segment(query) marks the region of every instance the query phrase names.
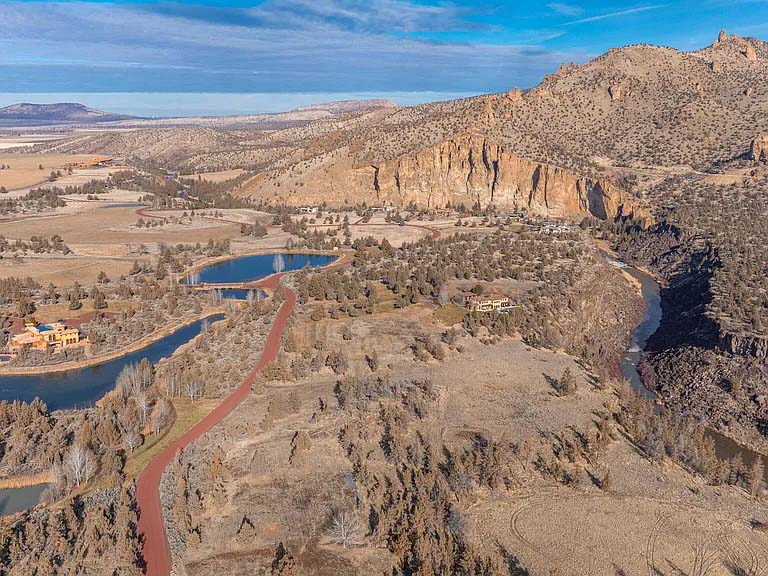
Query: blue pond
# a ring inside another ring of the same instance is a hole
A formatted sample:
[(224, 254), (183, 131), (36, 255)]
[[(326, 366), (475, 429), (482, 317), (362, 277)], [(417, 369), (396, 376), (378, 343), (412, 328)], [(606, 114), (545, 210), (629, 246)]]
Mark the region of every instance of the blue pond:
[(299, 270), (308, 265), (312, 267), (320, 267), (332, 263), (337, 257), (322, 255), (296, 254), (266, 254), (262, 255), (247, 256), (230, 259), (207, 267), (198, 272), (193, 279), (193, 283), (236, 283), (256, 281), (273, 274), (280, 266), (276, 261), (276, 257), (282, 259), (282, 271), (286, 272)]
[(265, 292), (257, 289), (221, 289), (222, 299), (241, 300), (243, 301), (248, 300), (249, 293), (252, 293), (252, 298), (259, 296), (263, 299), (267, 296)]
[[(114, 386), (116, 378), (126, 364), (140, 362), (144, 357), (154, 363), (164, 357), (169, 357), (181, 345), (191, 340), (200, 333), (205, 320), (201, 320), (188, 325), (140, 350), (101, 364), (80, 369), (45, 374), (0, 376), (0, 400), (12, 400), (31, 401), (37, 396), (46, 402), (50, 410), (88, 407), (92, 405)], [(211, 323), (223, 318), (223, 314), (209, 317), (206, 322)]]
[(38, 504), (43, 491), (47, 488), (47, 484), (41, 484), (27, 487), (0, 490), (0, 515), (7, 515), (30, 509)]
[[(51, 410), (89, 407), (114, 387), (116, 378), (126, 364), (138, 362), (145, 358), (154, 363), (162, 358), (171, 356), (176, 349), (200, 333), (203, 321), (197, 321), (133, 353), (95, 366), (63, 372), (29, 375), (0, 376), (0, 400), (12, 400), (30, 401), (37, 397), (45, 401)], [(280, 261), (276, 263), (274, 254), (247, 256), (225, 261), (208, 267), (199, 272), (199, 282), (212, 283), (232, 283), (256, 281), (272, 274), (276, 265), (286, 271), (295, 271), (307, 266), (314, 267), (327, 265), (336, 259), (332, 256), (297, 254), (280, 256)], [(222, 290), (222, 296), (227, 299), (247, 299), (249, 290)], [(217, 321), (223, 316), (210, 317), (209, 322)]]

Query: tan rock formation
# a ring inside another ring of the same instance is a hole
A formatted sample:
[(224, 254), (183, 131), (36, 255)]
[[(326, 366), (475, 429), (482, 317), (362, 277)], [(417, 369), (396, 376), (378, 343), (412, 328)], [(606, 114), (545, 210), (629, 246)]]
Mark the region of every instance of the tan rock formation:
[(491, 124), (495, 123), (496, 118), (495, 117), (493, 104), (494, 96), (486, 97), (484, 109), (483, 118), (486, 123)]
[(522, 93), (518, 87), (513, 88), (515, 89), (507, 92), (507, 98), (514, 103), (522, 102), (523, 98)]
[(603, 219), (632, 214), (643, 218), (648, 214), (622, 190), (609, 179), (587, 177), (559, 167), (518, 157), (481, 135), (464, 134), (412, 154), (374, 166), (374, 179), (373, 184), (378, 202), (404, 206), (412, 202), (421, 206), (434, 207), (448, 204), (487, 205), (492, 204), (500, 208), (527, 207), (532, 213), (565, 216), (593, 215)]
[(749, 157), (751, 160), (764, 162), (768, 161), (768, 132), (757, 136), (753, 139), (751, 143)]
[(717, 44), (721, 43), (727, 40), (728, 37), (727, 30), (723, 27), (719, 33), (716, 43)]
[(620, 85), (613, 85), (613, 84), (608, 87), (608, 92), (610, 97), (612, 101), (618, 101), (622, 99), (623, 94), (622, 89)]
[(753, 45), (748, 43), (745, 48), (744, 53), (745, 56), (747, 60), (752, 62), (757, 61), (757, 55), (755, 49)]

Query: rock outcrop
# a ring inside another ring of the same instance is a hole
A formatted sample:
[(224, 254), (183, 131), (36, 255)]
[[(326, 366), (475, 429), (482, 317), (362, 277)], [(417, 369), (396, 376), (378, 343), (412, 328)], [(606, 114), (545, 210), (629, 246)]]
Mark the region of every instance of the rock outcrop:
[(746, 335), (734, 334), (729, 332), (721, 331), (719, 343), (720, 348), (733, 354), (744, 356), (751, 356), (765, 360), (768, 358), (768, 340), (754, 335)]
[(768, 162), (768, 132), (757, 136), (752, 140), (750, 148), (749, 157), (752, 161)]
[(755, 48), (752, 44), (747, 44), (745, 48), (743, 53), (747, 60), (753, 62), (757, 61), (757, 56)]
[(533, 213), (561, 216), (591, 215), (605, 220), (632, 214), (638, 217), (648, 217), (644, 209), (608, 178), (584, 176), (560, 167), (515, 156), (484, 136), (468, 133), (447, 140), (417, 152), (373, 166), (373, 184), (378, 202), (402, 206), (414, 203), (420, 206), (431, 207), (461, 204), (487, 206), (491, 204), (499, 208), (508, 209), (525, 207)]
[(511, 102), (516, 103), (522, 102), (523, 98), (521, 90), (517, 87), (507, 92), (507, 97)]
[(726, 28), (722, 28), (719, 33), (717, 40), (715, 44), (718, 44), (723, 42), (727, 40), (728, 36)]

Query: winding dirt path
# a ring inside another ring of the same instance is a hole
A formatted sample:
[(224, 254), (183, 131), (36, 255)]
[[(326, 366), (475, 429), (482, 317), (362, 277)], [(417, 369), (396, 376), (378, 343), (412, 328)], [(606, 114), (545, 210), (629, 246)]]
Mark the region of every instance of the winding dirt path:
[[(418, 224), (413, 224), (405, 223), (404, 226), (421, 229), (428, 232), (436, 239), (441, 237), (442, 233), (439, 229), (428, 225)], [(162, 216), (150, 214), (148, 211), (153, 209), (149, 207), (143, 207), (136, 210), (136, 214), (142, 217), (154, 219), (162, 219)], [(363, 223), (361, 219), (349, 225), (351, 226), (400, 226), (396, 223)], [(241, 225), (243, 222), (223, 218), (203, 217), (216, 222)], [(327, 225), (319, 224), (315, 224), (310, 227), (321, 227)]]
[[(278, 355), (284, 330), (296, 302), (296, 297), (294, 292), (286, 288), (284, 301), (278, 312), (271, 330), (267, 337), (259, 363), (238, 388), (204, 418), (152, 460), (139, 476), (137, 483), (137, 501), (140, 512), (138, 526), (139, 532), (143, 538), (142, 554), (146, 563), (146, 575), (151, 576), (169, 576), (171, 569), (171, 559), (160, 499), (159, 487), (161, 478), (165, 470), (179, 451), (199, 438), (214, 427), (249, 396), (253, 382), (258, 374)], [(273, 275), (258, 285), (263, 288), (278, 289), (282, 275)]]

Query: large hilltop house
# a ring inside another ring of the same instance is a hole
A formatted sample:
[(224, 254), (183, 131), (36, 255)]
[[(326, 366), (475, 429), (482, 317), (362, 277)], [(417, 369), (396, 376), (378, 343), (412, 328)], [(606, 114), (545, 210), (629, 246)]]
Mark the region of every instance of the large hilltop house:
[(67, 165), (70, 168), (86, 169), (93, 168), (99, 168), (117, 166), (122, 165), (122, 160), (107, 156), (99, 156), (86, 161), (71, 163)]
[(48, 324), (38, 324), (33, 321), (25, 322), (25, 331), (16, 335), (11, 339), (10, 346), (11, 350), (19, 350), (25, 348), (40, 350), (57, 349), (78, 345), (84, 343), (77, 328), (69, 328), (64, 324), (60, 322), (55, 322)]
[(494, 312), (506, 313), (515, 306), (507, 295), (495, 294), (477, 295), (471, 292), (466, 292), (464, 295), (464, 304), (471, 312)]

